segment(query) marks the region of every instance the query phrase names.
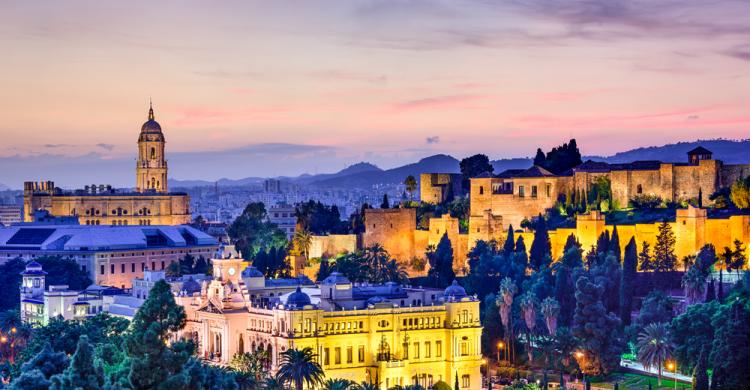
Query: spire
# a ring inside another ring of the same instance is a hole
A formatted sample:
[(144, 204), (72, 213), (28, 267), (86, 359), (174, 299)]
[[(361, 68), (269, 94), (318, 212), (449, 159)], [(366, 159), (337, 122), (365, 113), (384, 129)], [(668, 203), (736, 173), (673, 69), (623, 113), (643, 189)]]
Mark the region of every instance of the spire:
[(149, 105), (149, 109), (148, 120), (154, 120), (154, 113), (153, 111), (151, 98), (150, 97)]

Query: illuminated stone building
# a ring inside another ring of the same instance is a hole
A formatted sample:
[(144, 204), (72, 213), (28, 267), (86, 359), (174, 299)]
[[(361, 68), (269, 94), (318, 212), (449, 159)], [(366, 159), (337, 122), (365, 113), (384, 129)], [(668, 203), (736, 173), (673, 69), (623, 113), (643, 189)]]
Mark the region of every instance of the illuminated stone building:
[(54, 216), (76, 216), (81, 224), (92, 225), (175, 225), (191, 223), (189, 195), (182, 193), (168, 193), (167, 162), (165, 156), (165, 139), (160, 124), (156, 122), (152, 106), (148, 114), (148, 119), (142, 126), (138, 140), (138, 156), (136, 164), (136, 173), (135, 192), (120, 192), (113, 190), (111, 186), (97, 185), (86, 186), (83, 190), (63, 191), (50, 181), (24, 183), (24, 221), (28, 222), (33, 221), (34, 211), (45, 210)]
[(177, 296), (177, 302), (186, 308), (188, 322), (180, 336), (196, 339), (204, 358), (220, 363), (228, 363), (235, 354), (262, 350), (269, 351), (268, 370), (273, 373), (279, 368), (282, 352), (291, 348), (312, 348), (328, 378), (343, 378), (359, 382), (379, 383), (381, 389), (416, 383), (427, 387), (441, 380), (453, 384), (457, 376), (462, 389), (477, 389), (481, 384), (481, 328), (478, 299), (467, 295), (463, 288), (456, 283), (445, 290), (407, 287), (391, 283), (383, 285), (355, 285), (338, 273), (333, 273), (317, 286), (284, 286), (289, 290), (281, 295), (259, 294), (258, 286), (273, 284), (273, 280), (267, 280), (251, 266), (242, 271), (242, 259), (212, 259), (214, 279), (197, 294)]

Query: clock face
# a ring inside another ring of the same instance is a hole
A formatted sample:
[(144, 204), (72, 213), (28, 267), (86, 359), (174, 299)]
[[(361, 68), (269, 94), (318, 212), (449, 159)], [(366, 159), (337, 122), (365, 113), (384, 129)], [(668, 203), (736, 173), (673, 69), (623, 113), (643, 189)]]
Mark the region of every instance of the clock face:
[(230, 267), (228, 270), (228, 274), (231, 276), (233, 276), (234, 275), (236, 271), (234, 267)]

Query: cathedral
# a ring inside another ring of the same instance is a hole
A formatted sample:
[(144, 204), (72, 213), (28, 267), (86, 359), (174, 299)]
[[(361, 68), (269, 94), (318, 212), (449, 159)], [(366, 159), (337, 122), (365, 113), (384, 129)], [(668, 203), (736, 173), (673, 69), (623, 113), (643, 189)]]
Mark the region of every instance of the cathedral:
[(165, 138), (160, 125), (155, 119), (153, 107), (150, 106), (147, 121), (142, 125), (138, 140), (138, 158), (136, 164), (136, 180), (134, 192), (125, 192), (114, 190), (111, 186), (93, 185), (75, 191), (65, 191), (56, 187), (52, 181), (24, 182), (24, 222), (32, 222), (40, 212), (57, 217), (76, 217), (80, 224), (91, 225), (176, 225), (190, 223), (189, 196), (184, 193), (168, 193), (167, 162), (165, 156)]

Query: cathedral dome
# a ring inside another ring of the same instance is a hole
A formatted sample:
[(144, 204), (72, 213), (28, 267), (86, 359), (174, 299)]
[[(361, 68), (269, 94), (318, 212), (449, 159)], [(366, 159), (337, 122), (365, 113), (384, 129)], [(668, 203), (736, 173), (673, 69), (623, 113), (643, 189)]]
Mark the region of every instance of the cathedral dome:
[(446, 298), (452, 298), (458, 300), (467, 296), (467, 294), (464, 288), (460, 286), (456, 280), (454, 280), (451, 286), (445, 289), (444, 296)]
[(302, 292), (300, 287), (298, 286), (295, 292), (294, 292), (288, 296), (286, 304), (289, 307), (300, 308), (300, 309), (306, 306), (311, 304), (311, 299), (306, 293)]
[[(152, 106), (150, 105), (148, 116), (148, 120), (142, 125), (141, 131), (141, 135), (140, 140), (145, 141), (163, 141), (162, 129), (159, 123), (155, 121), (154, 112)], [(149, 138), (158, 138), (156, 139), (145, 139), (143, 138), (150, 134), (156, 135), (156, 137), (146, 137)]]

